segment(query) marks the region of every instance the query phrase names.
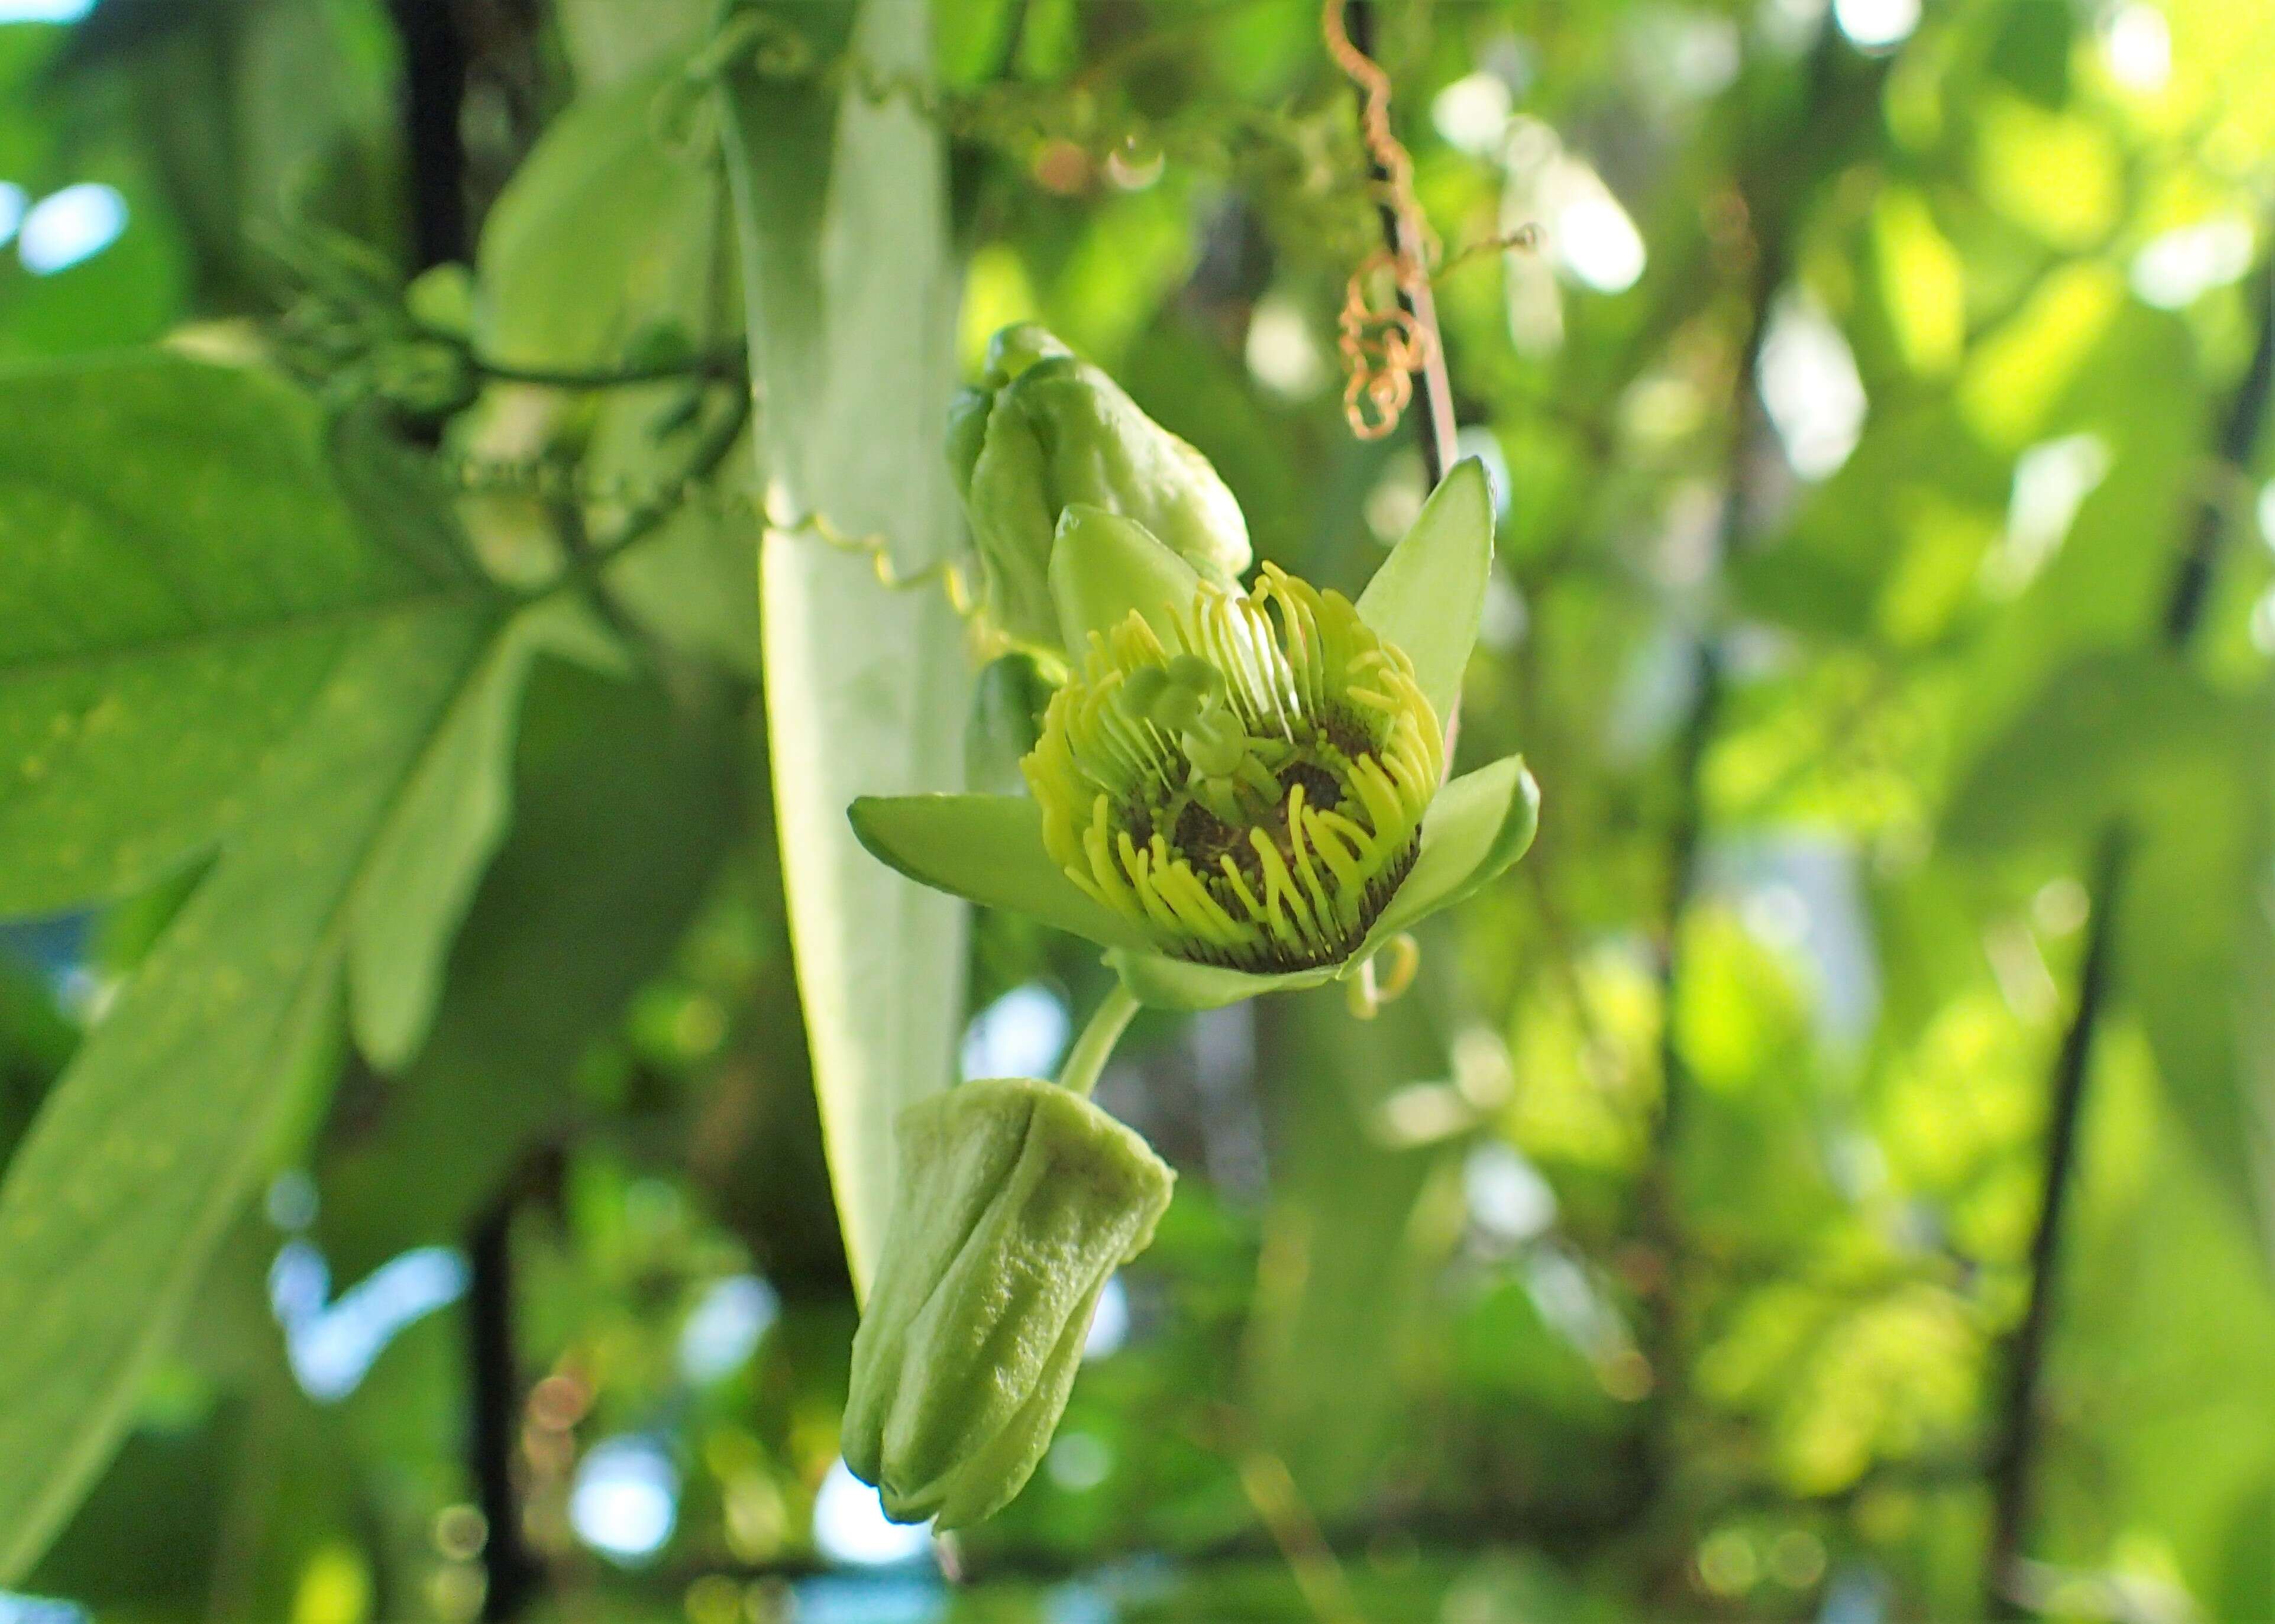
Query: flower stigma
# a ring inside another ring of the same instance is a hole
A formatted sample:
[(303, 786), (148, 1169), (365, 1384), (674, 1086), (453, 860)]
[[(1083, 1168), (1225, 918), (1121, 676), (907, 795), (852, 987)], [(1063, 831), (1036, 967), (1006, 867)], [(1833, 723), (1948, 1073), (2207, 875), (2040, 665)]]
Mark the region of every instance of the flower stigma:
[(1324, 593), (1267, 563), (1246, 594), (1203, 580), (1190, 606), (1152, 623), (1135, 610), (1107, 633), (1092, 633), (1082, 670), (1052, 699), (1039, 741), (1022, 766), (1041, 810), (1044, 843), (1051, 857), (1088, 895), (1143, 928), (1166, 956), (1267, 974), (1327, 965), (1353, 953), (1414, 863), (1424, 814), (1440, 783), (1444, 758), (1440, 725), (1405, 652), (1375, 634), (1341, 593)]

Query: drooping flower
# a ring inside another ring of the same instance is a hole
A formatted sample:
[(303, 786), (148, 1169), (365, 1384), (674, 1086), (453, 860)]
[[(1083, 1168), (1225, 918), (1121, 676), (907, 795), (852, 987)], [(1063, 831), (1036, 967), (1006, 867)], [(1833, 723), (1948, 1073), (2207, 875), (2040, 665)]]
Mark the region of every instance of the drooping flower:
[(1024, 765), (1032, 796), (923, 796), (858, 800), (850, 812), (871, 851), (913, 878), (984, 903), (1022, 910), (1101, 944), (1129, 990), (1148, 1004), (1206, 1008), (1270, 990), (1354, 975), (1392, 938), (1501, 872), (1531, 843), (1538, 794), (1520, 758), (1508, 758), (1442, 785), (1443, 734), (1478, 628), (1492, 553), (1492, 507), (1482, 467), (1471, 459), (1453, 470), (1355, 604), (1268, 567), (1247, 593), (1201, 575), (1133, 519), (1077, 503), (1061, 514), (1047, 573), (1063, 647), (1083, 653), (1080, 667), (1050, 703), (1040, 743)]
[(952, 1529), (983, 1520), (1015, 1497), (1043, 1455), (1068, 1400), (1099, 1296), (1113, 1271), (1145, 1250), (1169, 1199), (1175, 1175), (1138, 1136), (1072, 1090), (1032, 1078), (972, 1081), (908, 1107), (897, 1122), (902, 1172), (880, 1270), (856, 1338), (842, 1444), (850, 1469), (880, 1491), (890, 1518)]

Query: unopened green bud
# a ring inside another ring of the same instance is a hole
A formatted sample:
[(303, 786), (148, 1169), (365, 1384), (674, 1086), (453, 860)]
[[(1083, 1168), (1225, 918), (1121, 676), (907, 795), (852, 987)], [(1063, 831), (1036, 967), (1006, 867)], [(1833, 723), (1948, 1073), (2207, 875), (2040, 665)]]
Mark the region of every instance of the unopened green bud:
[(896, 1124), (903, 1168), (884, 1253), (856, 1340), (842, 1446), (850, 1469), (879, 1490), (893, 1520), (959, 1528), (990, 1516), (1019, 1492), (1046, 1450), (1069, 1396), (1100, 1293), (1114, 1271), (1145, 1250), (1168, 1201), (1175, 1175), (1138, 1136), (1071, 1090), (1029, 1078), (971, 1082), (908, 1107)]
[(1019, 376), (1041, 359), (1073, 357), (1073, 351), (1041, 324), (1030, 321), (1011, 324), (999, 330), (990, 341), (986, 359), (986, 374), (996, 385)]
[(1228, 585), (1251, 562), (1246, 521), (1234, 498), (1205, 456), (1150, 419), (1101, 370), (1077, 358), (1044, 329), (1029, 322), (1003, 329), (991, 345), (987, 371), (979, 389), (964, 391), (951, 410), (949, 453), (986, 574), (988, 610), (1011, 637), (1047, 647), (1060, 644), (1047, 572), (1061, 516), (1070, 504), (1087, 504), (1137, 522), (1208, 580)]

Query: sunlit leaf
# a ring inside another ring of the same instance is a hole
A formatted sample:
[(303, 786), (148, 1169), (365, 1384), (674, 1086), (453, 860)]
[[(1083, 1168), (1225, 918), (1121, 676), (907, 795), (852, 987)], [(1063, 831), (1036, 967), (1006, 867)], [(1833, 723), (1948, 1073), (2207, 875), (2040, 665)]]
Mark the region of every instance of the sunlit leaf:
[(268, 752), (294, 728), (363, 629), (451, 600), (478, 601), (485, 590), (465, 567), (403, 549), (350, 512), (329, 471), (314, 406), (264, 378), (172, 359), (147, 356), (16, 375), (0, 382), (0, 547), (15, 575), (0, 615), (0, 913), (40, 911), (142, 887), (214, 840), (245, 809), (251, 778)]
[(332, 1039), (351, 914), (371, 852), (485, 644), (489, 612), (447, 604), (401, 610), (357, 639), (256, 791), (256, 811), (55, 1089), (0, 1188), (0, 1314), (12, 1328), (0, 1356), (0, 1582), (19, 1578), (116, 1446), (143, 1379), (236, 1210), (314, 1093), (314, 1067)]

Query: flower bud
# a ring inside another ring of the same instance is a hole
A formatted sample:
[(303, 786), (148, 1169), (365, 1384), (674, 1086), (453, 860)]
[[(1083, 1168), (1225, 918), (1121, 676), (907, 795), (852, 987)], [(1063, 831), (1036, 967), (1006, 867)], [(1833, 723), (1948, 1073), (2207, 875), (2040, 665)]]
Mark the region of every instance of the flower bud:
[(994, 1514), (1019, 1492), (1044, 1453), (1069, 1397), (1099, 1295), (1113, 1272), (1145, 1249), (1169, 1198), (1174, 1175), (1138, 1135), (1070, 1090), (1031, 1078), (971, 1082), (909, 1107), (896, 1124), (903, 1168), (884, 1253), (856, 1340), (842, 1444), (850, 1469), (881, 1491), (887, 1514), (903, 1523), (933, 1518), (941, 1530), (971, 1524)]
[(1003, 630), (1017, 639), (1047, 647), (1061, 644), (1047, 579), (1050, 554), (1061, 514), (1071, 503), (1086, 503), (1138, 522), (1206, 579), (1229, 585), (1251, 561), (1248, 529), (1236, 502), (1206, 457), (1154, 423), (1099, 368), (1081, 360), (1043, 328), (1027, 322), (1003, 329), (991, 344), (988, 368), (979, 388), (961, 393), (950, 412), (948, 453), (986, 569), (988, 608)]

